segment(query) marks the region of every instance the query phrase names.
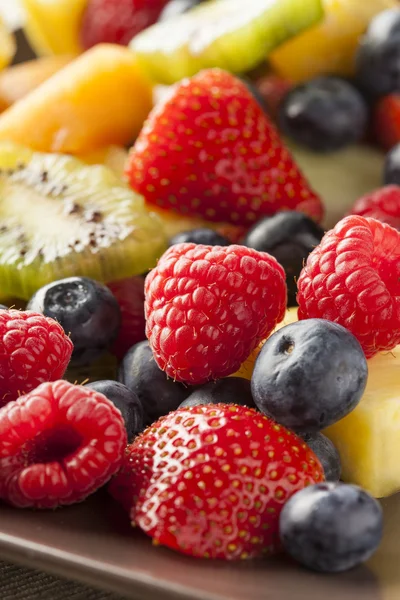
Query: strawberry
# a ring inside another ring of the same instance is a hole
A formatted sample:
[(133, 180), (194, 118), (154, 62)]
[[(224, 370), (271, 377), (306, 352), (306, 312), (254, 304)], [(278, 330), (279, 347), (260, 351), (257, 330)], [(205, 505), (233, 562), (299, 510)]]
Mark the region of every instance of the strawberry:
[(236, 405), (218, 404), (182, 408), (162, 418), (142, 434), (128, 447), (121, 472), (113, 480), (110, 491), (126, 507), (131, 506), (130, 515), (133, 523), (141, 527), (155, 542), (190, 555), (199, 557), (233, 559), (254, 557), (273, 552), (279, 548), (278, 530), (279, 516), (284, 504), (293, 494), (306, 486), (323, 480), (322, 466), (310, 448), (296, 435), (255, 410)]
[(311, 189), (270, 121), (243, 82), (228, 73), (218, 69), (209, 69), (201, 72), (192, 78), (183, 80), (152, 112), (130, 153), (126, 168), (126, 174), (132, 187), (142, 193), (149, 203), (213, 221), (224, 221), (248, 227), (261, 217), (286, 209), (302, 211), (319, 222), (323, 212), (321, 201)]
[(375, 110), (374, 121), (374, 127), (375, 135), (377, 140), (383, 148), (388, 150), (400, 142), (400, 94), (393, 94), (384, 97), (379, 101)]
[(156, 22), (164, 7), (170, 0), (89, 0), (83, 16), (81, 27), (81, 40), (83, 47), (87, 49), (99, 43), (113, 43), (127, 45), (136, 34)]

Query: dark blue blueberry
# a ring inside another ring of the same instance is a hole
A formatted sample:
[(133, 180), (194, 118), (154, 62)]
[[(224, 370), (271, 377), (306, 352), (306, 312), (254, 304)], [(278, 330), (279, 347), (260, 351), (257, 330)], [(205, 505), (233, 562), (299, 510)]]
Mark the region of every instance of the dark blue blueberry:
[(70, 277), (49, 284), (39, 289), (32, 297), (27, 305), (27, 309), (42, 313), (58, 321), (66, 333), (70, 334), (74, 347), (71, 364), (76, 365), (86, 365), (91, 363), (103, 353), (111, 345), (118, 335), (121, 317), (118, 302), (106, 286), (94, 280), (84, 277)]
[(142, 405), (137, 395), (131, 390), (121, 383), (113, 380), (102, 380), (86, 384), (86, 386), (106, 396), (120, 411), (124, 420), (128, 438), (129, 443), (144, 429), (144, 413)]
[(384, 175), (384, 184), (395, 184), (400, 186), (400, 144), (397, 144), (387, 155), (385, 160)]
[(133, 346), (124, 357), (120, 365), (118, 379), (138, 396), (144, 409), (144, 417), (145, 425), (149, 425), (162, 416), (178, 408), (191, 392), (191, 388), (167, 378), (166, 374), (160, 369), (155, 361), (150, 346), (146, 340)]
[(207, 228), (200, 228), (192, 230), (186, 231), (176, 234), (170, 241), (170, 245), (182, 243), (192, 243), (216, 246), (228, 246), (231, 242), (226, 238), (217, 232), (211, 229)]
[(318, 433), (314, 435), (304, 435), (304, 440), (316, 455), (320, 461), (324, 471), (326, 481), (337, 482), (340, 480), (341, 472), (341, 462), (339, 454), (336, 448), (331, 440), (321, 433)]
[(356, 88), (346, 81), (340, 78), (323, 76), (300, 85), (290, 90), (280, 105), (278, 120), (281, 130), (296, 142), (314, 151), (322, 151), (326, 152), (338, 150), (358, 141), (362, 138), (366, 130), (368, 119), (368, 108), (366, 102)]
[(372, 20), (366, 33), (362, 39), (357, 53), (356, 62), (357, 81), (365, 92), (372, 97), (377, 97), (400, 91), (400, 9), (393, 8), (381, 12)]
[(196, 6), (201, 3), (202, 0), (171, 0), (164, 8), (161, 13), (159, 17), (159, 21), (165, 21), (187, 12)]
[(267, 252), (276, 258), (285, 270), (288, 293), (288, 306), (295, 306), (297, 290), (296, 280), (299, 276), (305, 260), (309, 254), (319, 243), (325, 232), (312, 220), (302, 213), (294, 211), (277, 212), (273, 217), (265, 217), (254, 225), (249, 231), (243, 240), (243, 244), (259, 251)]
[(0, 304), (0, 310), (9, 310), (8, 307), (2, 304)]
[(315, 433), (340, 420), (356, 407), (362, 396), (367, 382), (368, 370), (366, 358), (358, 341), (349, 331), (340, 325), (321, 319), (307, 319), (285, 326), (272, 335), (265, 343), (256, 361), (251, 381), (253, 398), (260, 411), (270, 416), (283, 425), (298, 432), (307, 433)]
[(249, 380), (239, 377), (229, 377), (213, 382), (209, 382), (193, 391), (180, 406), (184, 407), (208, 404), (216, 404), (220, 403), (235, 404), (245, 406), (252, 408), (256, 408), (251, 392), (251, 385)]
[(283, 546), (287, 553), (304, 566), (320, 572), (333, 573), (345, 571), (354, 567), (369, 559), (379, 546), (383, 531), (383, 518), (381, 504), (358, 486), (332, 483), (322, 483), (305, 488), (292, 496), (284, 506), (280, 516), (280, 535)]

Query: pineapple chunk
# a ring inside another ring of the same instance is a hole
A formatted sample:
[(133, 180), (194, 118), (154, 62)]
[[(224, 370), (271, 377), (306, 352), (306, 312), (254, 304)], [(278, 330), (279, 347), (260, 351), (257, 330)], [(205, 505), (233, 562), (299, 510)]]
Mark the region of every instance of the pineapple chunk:
[(9, 30), (4, 22), (0, 16), (0, 70), (4, 69), (12, 60), (15, 54), (16, 50), (16, 41), (14, 35)]
[(342, 476), (344, 480), (361, 486), (378, 498), (388, 496), (400, 491), (400, 345), (391, 353), (378, 355), (368, 361), (369, 371), (367, 386), (360, 404), (347, 416), (324, 432), (335, 444), (340, 454), (342, 463)]
[(88, 0), (22, 0), (25, 13), (25, 23), (24, 28), (27, 38), (38, 55), (65, 54), (79, 54), (82, 50), (79, 37), (81, 20)]
[(105, 44), (96, 46), (78, 57), (0, 115), (0, 141), (7, 140), (28, 146), (34, 150), (79, 155), (109, 144), (126, 144), (135, 138), (152, 106), (152, 90), (148, 81), (138, 69), (134, 54), (128, 49), (119, 45)]
[(324, 0), (325, 17), (323, 21), (283, 44), (269, 56), (269, 61), (276, 72), (293, 82), (300, 82), (325, 73), (347, 76), (353, 75), (354, 69), (354, 58), (359, 39), (366, 29), (373, 16), (383, 10), (398, 5), (397, 0)]

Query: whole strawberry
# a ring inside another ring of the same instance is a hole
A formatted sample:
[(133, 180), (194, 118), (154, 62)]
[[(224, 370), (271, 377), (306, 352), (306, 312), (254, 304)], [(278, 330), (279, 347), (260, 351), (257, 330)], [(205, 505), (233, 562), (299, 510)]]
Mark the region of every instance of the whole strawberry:
[(381, 351), (389, 351), (400, 343), (400, 232), (376, 219), (359, 216), (347, 216), (322, 238), (321, 242), (308, 257), (307, 262), (299, 277), (297, 299), (299, 306), (298, 314), (299, 319), (320, 318), (333, 321), (347, 328), (359, 341), (368, 359)]
[(89, 0), (82, 20), (81, 31), (81, 40), (83, 47), (87, 49), (99, 43), (113, 43), (127, 45), (137, 33), (156, 22), (168, 0)]
[(32, 311), (6, 310), (0, 310), (0, 406), (34, 389), (41, 383), (60, 379), (64, 374), (70, 360), (73, 348), (72, 342), (61, 326), (53, 319)]
[(158, 206), (214, 221), (227, 221), (238, 225), (249, 226), (263, 216), (273, 214), (279, 210), (290, 209), (304, 212), (317, 221), (321, 219), (323, 211), (321, 201), (311, 189), (281, 140), (276, 130), (243, 82), (219, 68), (201, 72), (197, 75), (178, 84), (173, 93), (153, 110), (129, 156), (126, 174), (133, 188), (142, 193), (147, 201)]
[(146, 279), (145, 290), (146, 333), (156, 362), (174, 380), (190, 384), (198, 384), (234, 373), (251, 352), (274, 328), (284, 318), (287, 295), (284, 270), (271, 255), (242, 246), (211, 246), (189, 243), (172, 245), (164, 254)]
[(145, 330), (144, 303), (144, 278), (137, 276), (109, 283), (108, 286), (116, 298), (120, 307), (121, 315), (121, 324), (118, 336), (111, 349), (111, 350), (120, 360), (132, 346), (137, 343), (146, 339)]
[(279, 547), (279, 516), (285, 502), (296, 492), (311, 484), (323, 481), (323, 470), (317, 458), (308, 446), (296, 435), (253, 409), (234, 405), (219, 404), (182, 408), (164, 417), (138, 437), (127, 450), (123, 467), (112, 483), (110, 490), (115, 497), (131, 508), (131, 520), (158, 543), (196, 557), (227, 559), (245, 559), (275, 552)]

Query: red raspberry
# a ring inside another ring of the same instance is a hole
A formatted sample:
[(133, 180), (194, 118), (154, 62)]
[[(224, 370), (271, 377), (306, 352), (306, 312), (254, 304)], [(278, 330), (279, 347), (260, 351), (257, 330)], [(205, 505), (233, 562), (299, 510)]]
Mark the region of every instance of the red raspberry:
[(323, 469), (316, 456), (299, 437), (260, 413), (242, 406), (219, 404), (182, 408), (164, 417), (138, 437), (127, 450), (123, 468), (113, 481), (109, 491), (127, 507), (131, 507), (130, 518), (157, 542), (187, 554), (200, 557), (234, 559), (254, 557), (275, 551), (279, 546), (278, 530), (279, 516), (284, 504), (293, 494), (306, 486), (323, 480)]
[(119, 334), (111, 349), (111, 350), (120, 360), (132, 346), (137, 343), (146, 339), (145, 330), (144, 301), (144, 279), (141, 277), (132, 277), (107, 284), (119, 303), (121, 314), (121, 325), (119, 330)]
[(119, 410), (103, 395), (87, 387), (73, 385), (66, 381), (58, 381), (50, 383), (44, 383), (35, 390), (0, 409), (0, 498), (18, 507), (52, 508), (81, 501), (109, 480), (121, 465), (127, 438), (123, 419)]
[(400, 343), (400, 233), (393, 228), (374, 219), (357, 216), (348, 216), (338, 223), (333, 230), (329, 231), (310, 255), (298, 281), (298, 287), (299, 319), (314, 318), (323, 318), (341, 324), (354, 334), (362, 346), (367, 358), (371, 357), (380, 351), (389, 351)]
[(274, 328), (284, 318), (287, 296), (284, 270), (271, 255), (242, 246), (234, 245), (225, 247), (186, 243), (173, 245), (165, 252), (157, 266), (146, 278), (145, 291), (146, 333), (156, 361), (161, 369), (176, 381), (197, 384), (229, 375), (237, 370), (251, 352)]
[(0, 310), (0, 406), (17, 397), (34, 389), (41, 383), (60, 379), (64, 374), (69, 362), (73, 348), (73, 344), (60, 325), (53, 319), (31, 311), (5, 310)]
[(390, 225), (395, 228), (400, 230), (400, 186), (394, 185), (387, 185), (364, 196), (355, 203), (351, 211), (351, 214), (374, 218)]

